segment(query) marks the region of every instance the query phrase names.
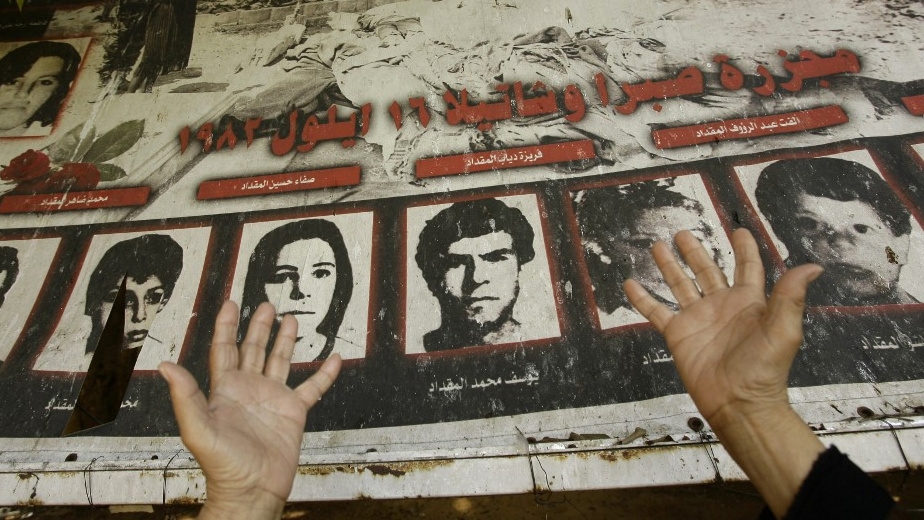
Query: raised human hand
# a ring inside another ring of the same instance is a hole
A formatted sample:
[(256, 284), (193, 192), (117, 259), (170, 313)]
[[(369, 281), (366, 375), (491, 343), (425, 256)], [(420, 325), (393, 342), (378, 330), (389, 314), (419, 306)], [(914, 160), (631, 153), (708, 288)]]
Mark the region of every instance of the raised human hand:
[(752, 411), (781, 406), (788, 407), (787, 387), (789, 368), (802, 342), (802, 323), (805, 293), (809, 283), (821, 274), (822, 269), (815, 265), (803, 265), (787, 271), (776, 284), (768, 301), (765, 295), (765, 275), (756, 243), (748, 230), (740, 229), (733, 234), (732, 241), (736, 262), (733, 286), (693, 234), (688, 231), (679, 232), (675, 238), (678, 249), (695, 276), (696, 283), (687, 276), (668, 245), (660, 242), (653, 247), (653, 257), (682, 309), (676, 313), (649, 295), (641, 285), (632, 280), (626, 282), (625, 289), (630, 302), (664, 335), (681, 378), (699, 410), (710, 423), (720, 422), (727, 407)]
[(291, 491), (297, 466), (301, 442), (308, 411), (330, 387), (338, 375), (341, 361), (337, 354), (329, 358), (313, 376), (294, 389), (286, 385), (297, 332), (297, 321), (288, 315), (283, 319), (270, 355), (265, 353), (275, 315), (272, 304), (264, 303), (254, 313), (240, 350), (237, 345), (238, 308), (233, 302), (226, 301), (218, 314), (210, 352), (210, 395), (207, 399), (190, 373), (180, 366), (166, 362), (158, 367), (168, 384), (182, 439), (201, 466), (206, 478), (207, 500), (199, 518), (278, 518)]
[(802, 341), (802, 322), (807, 285), (821, 274), (822, 269), (815, 265), (804, 265), (791, 269), (778, 280), (768, 301), (765, 295), (765, 275), (756, 243), (748, 231), (739, 228), (732, 237), (736, 263), (734, 284), (730, 287), (725, 276), (692, 233), (685, 231), (677, 234), (675, 241), (681, 254), (693, 272), (696, 282), (687, 276), (667, 244), (660, 242), (653, 247), (654, 259), (681, 307), (677, 314), (655, 299), (639, 284), (631, 279), (625, 283), (625, 291), (632, 304), (664, 335), (682, 380), (697, 407), (713, 428), (723, 445), (742, 468), (778, 517), (785, 515), (812, 466), (824, 447), (789, 404), (787, 392), (788, 372)]

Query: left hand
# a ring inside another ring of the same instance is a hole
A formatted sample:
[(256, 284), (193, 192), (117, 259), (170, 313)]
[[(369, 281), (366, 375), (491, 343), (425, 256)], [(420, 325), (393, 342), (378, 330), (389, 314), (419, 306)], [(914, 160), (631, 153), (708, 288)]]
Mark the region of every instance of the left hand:
[(292, 316), (285, 316), (268, 359), (265, 350), (276, 314), (271, 304), (263, 303), (254, 314), (240, 350), (236, 344), (238, 320), (238, 307), (228, 300), (218, 314), (210, 352), (210, 395), (207, 400), (190, 372), (170, 362), (161, 363), (159, 370), (167, 380), (182, 440), (201, 465), (207, 484), (207, 500), (199, 518), (278, 518), (291, 491), (308, 411), (330, 387), (339, 373), (341, 361), (337, 354), (329, 358), (313, 376), (293, 390), (286, 385), (298, 325)]
[(635, 280), (626, 281), (625, 289), (630, 301), (664, 336), (681, 378), (696, 406), (713, 428), (724, 446), (744, 471), (778, 517), (785, 516), (814, 462), (825, 448), (789, 404), (787, 390), (789, 369), (801, 344), (805, 294), (809, 283), (821, 274), (822, 268), (816, 265), (804, 265), (788, 270), (776, 283), (768, 300), (765, 295), (765, 274), (756, 242), (748, 230), (738, 229), (732, 237), (736, 267), (732, 286), (699, 241), (688, 231), (679, 232), (675, 238), (678, 249), (695, 275), (695, 281), (688, 277), (666, 242), (657, 242), (653, 249), (654, 259), (682, 310), (676, 313), (654, 298)]
[(688, 230), (677, 233), (675, 240), (678, 248), (695, 275), (695, 282), (688, 277), (666, 243), (660, 242), (653, 247), (654, 259), (682, 309), (676, 313), (655, 299), (635, 280), (627, 280), (625, 289), (630, 302), (663, 334), (685, 386), (700, 411), (715, 429), (722, 430), (727, 416), (769, 410), (789, 409), (787, 390), (789, 369), (802, 342), (802, 324), (805, 294), (809, 283), (820, 275), (822, 268), (809, 264), (790, 269), (776, 284), (769, 299), (765, 295), (765, 274), (756, 242), (748, 230), (736, 230), (732, 238), (736, 264), (734, 284), (730, 286), (725, 276), (699, 241)]

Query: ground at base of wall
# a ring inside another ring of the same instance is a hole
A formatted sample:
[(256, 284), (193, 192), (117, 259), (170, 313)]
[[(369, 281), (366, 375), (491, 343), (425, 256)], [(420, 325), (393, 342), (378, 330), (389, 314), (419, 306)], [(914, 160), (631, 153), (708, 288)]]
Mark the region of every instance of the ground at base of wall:
[[(340, 502), (294, 503), (288, 505), (283, 518), (287, 520), (306, 519), (350, 520), (367, 518), (380, 520), (421, 518), (455, 520), (478, 519), (533, 520), (552, 518), (559, 520), (624, 519), (647, 518), (652, 520), (682, 518), (689, 520), (723, 518), (756, 518), (763, 506), (763, 502), (751, 485), (736, 483), (620, 490), (607, 490), (529, 495), (483, 496), (477, 497), (383, 500), (360, 500)], [(200, 507), (193, 505), (155, 506), (148, 513), (131, 506), (134, 511), (118, 512), (122, 509), (105, 506), (10, 508), (24, 513), (33, 512), (32, 518), (50, 519), (177, 520), (194, 517)], [(877, 480), (886, 487), (906, 510), (924, 512), (924, 472), (909, 473), (894, 473), (878, 476)]]

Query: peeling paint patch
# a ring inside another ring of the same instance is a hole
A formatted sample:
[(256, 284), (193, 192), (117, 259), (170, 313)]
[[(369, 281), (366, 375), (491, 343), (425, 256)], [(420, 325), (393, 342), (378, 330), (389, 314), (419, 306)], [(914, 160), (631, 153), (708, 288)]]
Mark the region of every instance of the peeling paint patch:
[(324, 465), (325, 466), (312, 465), (307, 466), (299, 466), (297, 469), (298, 474), (302, 475), (321, 476), (332, 474), (338, 471), (343, 471), (343, 467), (339, 467)]
[(385, 465), (370, 465), (363, 469), (371, 471), (374, 475), (392, 475), (398, 477), (405, 475), (406, 471), (391, 468)]
[(652, 445), (658, 443), (662, 443), (675, 442), (671, 435), (667, 435), (653, 440), (648, 440), (644, 443), (647, 445)]
[(598, 452), (598, 457), (609, 462), (616, 462), (620, 460), (630, 460), (640, 458), (644, 452), (644, 450), (634, 449), (619, 449), (621, 450), (605, 451)]
[(452, 460), (426, 460), (424, 461), (411, 461), (376, 464), (357, 466), (357, 472), (368, 470), (376, 475), (390, 475), (398, 477), (417, 471), (425, 471), (440, 467), (449, 466), (455, 462)]
[(530, 444), (545, 443), (555, 443), (571, 441), (594, 440), (602, 440), (611, 438), (609, 435), (601, 433), (594, 433), (582, 434), (571, 432), (567, 438), (561, 438), (545, 437), (538, 440), (534, 437), (527, 437), (526, 441)]
[(894, 264), (899, 264), (896, 253), (894, 251), (891, 247), (887, 246), (886, 245), (885, 250), (888, 262)]
[(645, 429), (637, 427), (629, 436), (624, 439), (620, 440), (617, 444), (628, 444), (634, 441), (647, 435), (647, 431)]
[(297, 471), (300, 475), (323, 476), (338, 473), (354, 474), (369, 471), (375, 475), (380, 476), (389, 475), (399, 477), (411, 472), (429, 470), (438, 467), (451, 465), (454, 460), (429, 460), (425, 461), (416, 461), (394, 462), (373, 464), (351, 465), (315, 465), (299, 466)]
[(168, 504), (183, 505), (192, 505), (200, 503), (199, 500), (191, 497), (187, 497), (183, 496), (184, 497), (178, 497), (171, 499), (167, 501)]

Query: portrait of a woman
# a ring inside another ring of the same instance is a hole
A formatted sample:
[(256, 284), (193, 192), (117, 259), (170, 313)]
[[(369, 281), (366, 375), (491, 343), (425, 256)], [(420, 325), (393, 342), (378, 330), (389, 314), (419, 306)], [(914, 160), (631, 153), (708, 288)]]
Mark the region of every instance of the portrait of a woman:
[(77, 50), (68, 43), (52, 41), (37, 41), (15, 48), (0, 58), (0, 137), (31, 136), (44, 136), (49, 134), (78, 70), (81, 58)]
[(250, 258), (247, 269), (241, 308), (241, 331), (247, 330), (250, 318), (260, 304), (266, 300), (275, 306), (277, 314), (277, 328), (284, 315), (292, 315), (298, 321), (298, 334), (292, 362), (322, 361), (338, 349), (338, 344), (346, 341), (338, 333), (353, 292), (353, 272), (342, 234), (334, 223), (322, 219), (311, 219), (287, 223), (269, 232), (259, 240)]

